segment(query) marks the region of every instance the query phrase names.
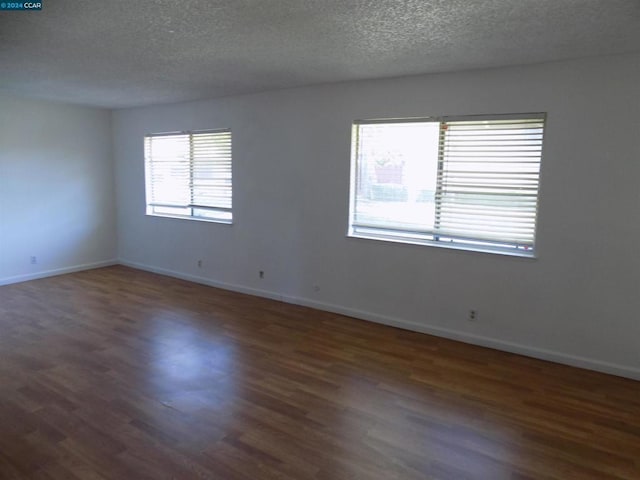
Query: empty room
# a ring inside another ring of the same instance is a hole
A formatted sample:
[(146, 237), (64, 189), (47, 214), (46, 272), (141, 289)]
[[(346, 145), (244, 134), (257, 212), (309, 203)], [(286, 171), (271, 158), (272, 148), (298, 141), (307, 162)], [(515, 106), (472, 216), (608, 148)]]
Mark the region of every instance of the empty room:
[(0, 480), (191, 480), (436, 480), (640, 479), (640, 68), (640, 1), (630, 0), (150, 0), (1, 2), (0, 8)]

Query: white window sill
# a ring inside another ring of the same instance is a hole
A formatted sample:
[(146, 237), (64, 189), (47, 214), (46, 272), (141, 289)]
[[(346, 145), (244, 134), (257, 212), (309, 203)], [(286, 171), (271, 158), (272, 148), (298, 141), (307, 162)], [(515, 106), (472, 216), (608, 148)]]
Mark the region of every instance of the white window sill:
[(504, 256), (521, 258), (531, 260), (538, 260), (535, 251), (531, 251), (527, 252), (514, 250), (512, 251), (495, 248), (478, 246), (471, 246), (453, 243), (436, 241), (422, 240), (415, 240), (403, 238), (382, 237), (371, 235), (348, 233), (345, 237), (362, 240), (371, 240), (390, 243), (423, 246), (476, 253), (491, 254)]
[(151, 213), (147, 213), (144, 215), (151, 217), (168, 218), (182, 220), (188, 220), (202, 222), (211, 223), (215, 223), (229, 225), (233, 225), (233, 220), (229, 220), (213, 219), (200, 217), (188, 216), (175, 215), (163, 214)]

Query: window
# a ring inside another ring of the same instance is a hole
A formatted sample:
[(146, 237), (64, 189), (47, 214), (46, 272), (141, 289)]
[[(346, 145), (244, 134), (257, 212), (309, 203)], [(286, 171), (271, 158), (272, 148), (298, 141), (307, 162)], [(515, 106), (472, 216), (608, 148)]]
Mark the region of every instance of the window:
[(354, 123), (352, 137), (352, 168), (349, 236), (530, 256), (534, 256), (539, 177), (545, 118), (544, 114), (507, 115), (358, 121)]
[(231, 130), (226, 130), (153, 134), (145, 136), (146, 191), (147, 215), (153, 215), (197, 219), (227, 223), (232, 223), (232, 175), (231, 152)]

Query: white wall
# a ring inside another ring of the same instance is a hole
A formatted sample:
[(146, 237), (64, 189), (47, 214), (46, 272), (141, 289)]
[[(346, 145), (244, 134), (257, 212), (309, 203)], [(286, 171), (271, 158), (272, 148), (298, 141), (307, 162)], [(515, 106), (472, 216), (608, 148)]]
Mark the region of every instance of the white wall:
[[(118, 210), (119, 256), (123, 262), (183, 277), (347, 313), (364, 318), (633, 377), (640, 378), (640, 260), (637, 248), (640, 232), (640, 56), (630, 55), (541, 65), (311, 87), (207, 101), (115, 111), (113, 128)], [(541, 180), (537, 260), (346, 238), (348, 207), (350, 132), (352, 120), (363, 118), (527, 112), (548, 112)], [(143, 135), (147, 132), (232, 127), (234, 174), (234, 226), (144, 216)], [(478, 321), (467, 322), (467, 311), (478, 310)], [(257, 270), (265, 270), (265, 279), (259, 280)]]
[[(114, 259), (116, 250), (114, 185), (111, 140), (111, 115), (110, 111), (0, 96), (0, 284), (9, 283), (101, 264)], [(37, 264), (30, 264), (30, 256), (37, 256)]]

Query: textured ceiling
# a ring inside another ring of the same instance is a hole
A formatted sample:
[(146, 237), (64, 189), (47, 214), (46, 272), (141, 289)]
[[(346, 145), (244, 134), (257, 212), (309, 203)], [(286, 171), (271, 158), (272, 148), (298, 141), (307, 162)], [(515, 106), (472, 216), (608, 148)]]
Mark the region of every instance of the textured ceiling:
[(173, 0), (43, 0), (43, 10), (38, 12), (0, 11), (0, 92), (105, 107), (121, 107), (199, 99), (319, 83), (524, 64), (588, 56), (640, 51), (640, 0)]

